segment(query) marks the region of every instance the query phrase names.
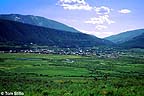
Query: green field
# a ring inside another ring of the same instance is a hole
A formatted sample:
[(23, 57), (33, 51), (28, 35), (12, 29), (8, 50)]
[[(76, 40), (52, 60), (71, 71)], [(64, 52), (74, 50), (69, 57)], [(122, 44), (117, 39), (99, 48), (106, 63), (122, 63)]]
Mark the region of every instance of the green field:
[(12, 92), (16, 91), (19, 92), (23, 92), (27, 96), (144, 96), (144, 58), (123, 56), (118, 58), (106, 58), (104, 59), (93, 56), (85, 57), (87, 56), (62, 55), (42, 54), (14, 53), (0, 53), (0, 92)]

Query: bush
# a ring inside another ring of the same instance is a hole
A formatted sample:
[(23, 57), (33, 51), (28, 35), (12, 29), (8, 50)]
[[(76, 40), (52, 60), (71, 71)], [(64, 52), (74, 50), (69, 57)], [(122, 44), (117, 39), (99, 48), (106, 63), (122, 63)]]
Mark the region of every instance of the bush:
[(48, 96), (49, 94), (49, 92), (45, 90), (45, 91), (42, 92), (42, 96)]

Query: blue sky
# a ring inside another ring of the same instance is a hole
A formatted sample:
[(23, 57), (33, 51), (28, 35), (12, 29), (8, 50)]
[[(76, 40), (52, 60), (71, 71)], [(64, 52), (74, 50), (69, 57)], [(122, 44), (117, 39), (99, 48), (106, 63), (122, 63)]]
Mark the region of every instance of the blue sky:
[(11, 14), (9, 13), (15, 14), (36, 15), (45, 17), (51, 19), (55, 20), (73, 27), (85, 33), (96, 35), (96, 36), (101, 38), (120, 33), (126, 31), (131, 30), (144, 28), (144, 8), (143, 3), (144, 5), (144, 0), (0, 0), (0, 14)]

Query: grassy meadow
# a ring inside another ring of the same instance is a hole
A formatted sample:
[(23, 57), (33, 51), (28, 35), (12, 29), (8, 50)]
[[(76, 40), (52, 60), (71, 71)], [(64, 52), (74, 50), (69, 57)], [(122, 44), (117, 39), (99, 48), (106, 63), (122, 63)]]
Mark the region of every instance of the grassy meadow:
[(144, 96), (144, 59), (139, 57), (134, 57), (122, 56), (118, 58), (98, 58), (95, 56), (86, 56), (64, 55), (41, 54), (23, 53), (0, 53), (0, 92), (6, 92), (4, 91), (11, 92), (18, 91), (23, 92), (25, 96)]

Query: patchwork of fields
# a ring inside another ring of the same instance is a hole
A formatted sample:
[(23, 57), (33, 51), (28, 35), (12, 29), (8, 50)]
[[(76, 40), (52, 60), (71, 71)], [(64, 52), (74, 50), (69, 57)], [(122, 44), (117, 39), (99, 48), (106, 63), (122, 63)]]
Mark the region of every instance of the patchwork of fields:
[(113, 58), (106, 58), (104, 59), (93, 56), (86, 57), (86, 56), (63, 55), (41, 54), (18, 53), (17, 53), (0, 53), (0, 92), (6, 92), (4, 91), (11, 92), (18, 91), (22, 92), (27, 96), (83, 96), (144, 96), (144, 59), (139, 57), (127, 57), (127, 56), (111, 59)]

